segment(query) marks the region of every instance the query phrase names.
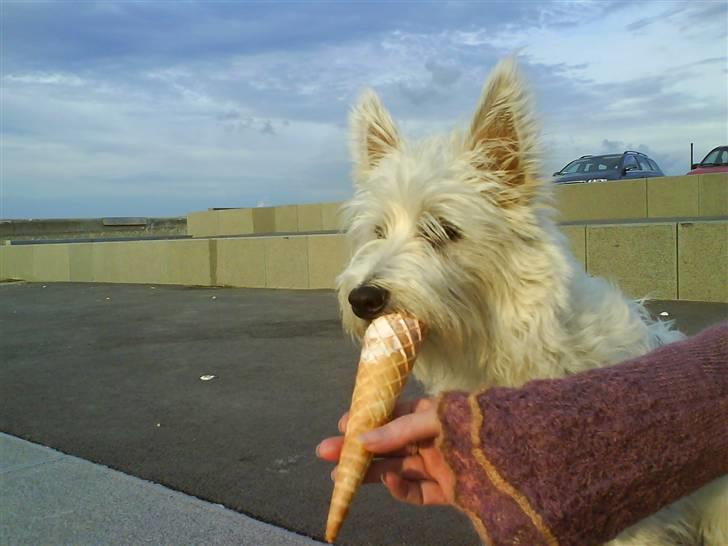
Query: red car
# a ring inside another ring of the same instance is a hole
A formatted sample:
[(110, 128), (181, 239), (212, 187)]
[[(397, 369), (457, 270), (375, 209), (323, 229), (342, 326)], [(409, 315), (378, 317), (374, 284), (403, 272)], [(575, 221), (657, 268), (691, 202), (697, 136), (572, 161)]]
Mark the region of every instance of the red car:
[(701, 162), (697, 164), (693, 164), (692, 169), (686, 174), (689, 175), (704, 174), (728, 172), (728, 146), (719, 146), (710, 151)]

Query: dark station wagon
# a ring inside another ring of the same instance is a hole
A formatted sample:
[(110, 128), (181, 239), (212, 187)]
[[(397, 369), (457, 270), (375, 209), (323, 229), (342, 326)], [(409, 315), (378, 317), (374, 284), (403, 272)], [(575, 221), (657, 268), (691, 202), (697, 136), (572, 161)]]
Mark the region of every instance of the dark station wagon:
[(604, 182), (612, 180), (632, 179), (665, 176), (655, 161), (650, 158), (644, 153), (632, 151), (626, 151), (620, 154), (587, 155), (571, 162), (558, 172), (553, 173), (555, 183), (562, 184), (593, 182)]

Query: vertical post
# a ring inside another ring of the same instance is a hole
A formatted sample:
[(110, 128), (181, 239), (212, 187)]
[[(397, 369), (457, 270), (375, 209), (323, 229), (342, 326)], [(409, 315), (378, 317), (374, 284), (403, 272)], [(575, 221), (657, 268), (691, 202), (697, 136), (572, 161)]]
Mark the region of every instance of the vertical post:
[(694, 163), (693, 154), (693, 147), (694, 145), (692, 141), (690, 144), (690, 170), (694, 169), (693, 168)]

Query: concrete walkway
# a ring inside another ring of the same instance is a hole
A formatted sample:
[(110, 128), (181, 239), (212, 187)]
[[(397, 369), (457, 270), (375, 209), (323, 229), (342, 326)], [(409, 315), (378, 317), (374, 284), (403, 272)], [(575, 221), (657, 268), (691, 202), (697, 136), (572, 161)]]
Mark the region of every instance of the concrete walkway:
[(48, 545), (67, 544), (82, 545), (177, 544), (299, 546), (323, 544), (311, 539), (259, 521), (225, 508), (167, 488), (0, 432), (0, 545), (40, 544)]

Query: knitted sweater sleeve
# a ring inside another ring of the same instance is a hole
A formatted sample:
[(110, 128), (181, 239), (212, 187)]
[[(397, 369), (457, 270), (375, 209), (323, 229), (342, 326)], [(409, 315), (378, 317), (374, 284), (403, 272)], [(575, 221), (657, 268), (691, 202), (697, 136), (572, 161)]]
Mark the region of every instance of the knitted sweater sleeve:
[(728, 472), (728, 322), (692, 338), (659, 348), (651, 353), (616, 366), (598, 369), (561, 379), (533, 381), (521, 388), (493, 388), (471, 395), (461, 392), (446, 393), (439, 401), (438, 412), (443, 432), (438, 442), (456, 478), (455, 494), (457, 506), (469, 516), (484, 543), (494, 546), (591, 546), (610, 540), (627, 527)]

